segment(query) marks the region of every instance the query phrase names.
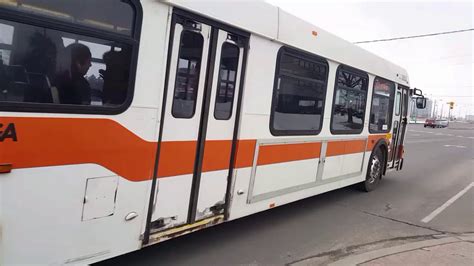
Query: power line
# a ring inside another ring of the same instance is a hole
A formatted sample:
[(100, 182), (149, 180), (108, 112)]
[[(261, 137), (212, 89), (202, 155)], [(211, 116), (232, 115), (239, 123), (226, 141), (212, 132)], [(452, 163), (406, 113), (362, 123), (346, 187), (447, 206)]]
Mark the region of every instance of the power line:
[(425, 37), (429, 37), (433, 36), (451, 34), (465, 32), (474, 30), (474, 28), (471, 28), (467, 29), (457, 30), (444, 32), (432, 33), (428, 34), (416, 35), (400, 37), (391, 38), (383, 39), (370, 40), (366, 41), (362, 41), (354, 42), (354, 44), (370, 43), (377, 42), (381, 42), (398, 40), (407, 39), (418, 38)]
[[(474, 97), (473, 95), (457, 95), (459, 96), (451, 95), (435, 95), (431, 94), (432, 97), (441, 98), (470, 98)], [(427, 94), (427, 96), (430, 96), (430, 94)]]
[[(425, 87), (432, 88), (453, 88), (451, 87), (447, 87), (447, 85), (429, 85)], [(453, 85), (453, 87), (458, 87), (456, 88), (463, 87), (461, 88), (470, 87), (468, 88), (474, 87), (474, 85)]]

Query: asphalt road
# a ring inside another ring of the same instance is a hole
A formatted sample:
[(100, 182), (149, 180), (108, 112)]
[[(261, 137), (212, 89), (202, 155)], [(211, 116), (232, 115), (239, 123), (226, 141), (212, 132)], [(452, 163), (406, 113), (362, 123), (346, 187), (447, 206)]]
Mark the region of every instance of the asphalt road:
[(421, 221), (468, 186), (474, 181), (474, 125), (454, 123), (447, 129), (423, 128), (423, 125), (409, 125), (407, 133), (405, 163), (402, 171), (388, 173), (375, 191), (368, 193), (361, 192), (352, 187), (345, 188), (303, 200), (175, 239), (103, 262), (101, 265), (225, 265), (231, 264), (276, 265), (292, 264), (308, 258), (319, 259), (321, 263), (329, 262), (351, 252), (399, 243), (425, 239), (437, 234), (474, 232), (474, 187), (470, 189), (426, 223)]

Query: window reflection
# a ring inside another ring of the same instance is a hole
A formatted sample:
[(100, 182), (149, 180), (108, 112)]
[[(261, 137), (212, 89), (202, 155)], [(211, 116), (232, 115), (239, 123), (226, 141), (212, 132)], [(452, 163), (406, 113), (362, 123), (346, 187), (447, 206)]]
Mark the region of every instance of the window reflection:
[(177, 71), (175, 85), (173, 102), (172, 107), (172, 115), (177, 118), (189, 118), (193, 117), (195, 110), (198, 90), (199, 82), (199, 78), (202, 55), (204, 41), (202, 35), (198, 33), (190, 31), (184, 31), (181, 36), (180, 46)]
[(374, 86), (371, 111), (369, 128), (370, 132), (388, 132), (390, 128), (392, 116), (393, 102), (394, 97), (395, 83), (379, 78), (375, 78), (374, 82)]
[(273, 131), (280, 131), (286, 134), (292, 134), (288, 132), (293, 130), (293, 134), (317, 133), (321, 128), (326, 89), (327, 73), (327, 65), (315, 58), (315, 60), (307, 60), (298, 55), (284, 53), (280, 58), (280, 66), (276, 89), (276, 93), (273, 105), (274, 105), (272, 112), (273, 117), (271, 126)]
[(226, 120), (230, 118), (232, 114), (232, 109), (233, 105), (236, 82), (236, 75), (238, 68), (240, 49), (236, 45), (228, 43), (224, 43), (222, 47), (221, 58), (219, 73), (219, 85), (217, 89), (216, 95), (215, 108), (214, 115), (216, 119), (221, 120)]
[(364, 121), (368, 80), (366, 76), (355, 72), (342, 69), (339, 69), (337, 75), (337, 81), (334, 100), (333, 113), (331, 121), (331, 130), (335, 133), (360, 133), (362, 130)]

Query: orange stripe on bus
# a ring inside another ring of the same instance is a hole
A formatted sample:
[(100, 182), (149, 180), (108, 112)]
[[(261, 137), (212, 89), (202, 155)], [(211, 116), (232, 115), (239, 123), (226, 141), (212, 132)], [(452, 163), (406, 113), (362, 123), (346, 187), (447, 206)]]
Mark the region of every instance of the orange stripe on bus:
[(366, 147), (366, 140), (364, 139), (365, 140), (351, 141), (350, 143), (346, 143), (345, 148), (345, 154), (361, 153), (365, 151)]
[(231, 153), (232, 141), (228, 140), (211, 140), (205, 142), (205, 145), (203, 161), (202, 172), (221, 170), (228, 169), (230, 164), (230, 157)]
[[(196, 141), (169, 141), (161, 143), (161, 147), (158, 172), (158, 177), (166, 177), (193, 173), (194, 169), (196, 154)], [(202, 172), (222, 170), (228, 169), (230, 165), (230, 160), (232, 140), (210, 140), (205, 142), (203, 163), (202, 168)], [(252, 166), (256, 140), (239, 140), (237, 144), (236, 159), (235, 167), (240, 168)]]
[[(221, 170), (229, 168), (230, 164), (230, 160), (232, 144), (232, 140), (210, 140), (205, 143), (203, 166), (202, 170), (203, 172)], [(252, 166), (255, 149), (256, 140), (238, 140), (237, 145), (235, 164), (235, 168), (241, 168), (248, 167)]]
[[(8, 138), (0, 143), (0, 164), (12, 164), (12, 169), (77, 164), (92, 163), (98, 164), (131, 181), (139, 181), (150, 180), (153, 175), (157, 143), (145, 141), (115, 121), (108, 119), (10, 117), (1, 117), (0, 124), (14, 123), (17, 135), (17, 141)], [(194, 169), (196, 149), (196, 141), (171, 141), (162, 143), (158, 173), (158, 177), (166, 177), (193, 173)], [(264, 145), (260, 147), (257, 164), (261, 165), (316, 158), (320, 157), (321, 142), (311, 143), (277, 144)], [(206, 140), (202, 172), (229, 169), (232, 140)], [(328, 141), (326, 156), (331, 156), (364, 152), (366, 140), (353, 140), (349, 141)], [(252, 167), (256, 145), (256, 140), (238, 140), (235, 161), (235, 168)], [(379, 139), (386, 139), (386, 133), (368, 136), (367, 151), (371, 151)]]
[(342, 140), (338, 141), (334, 141), (328, 142), (327, 150), (326, 151), (326, 155), (327, 157), (347, 154), (360, 153), (365, 151), (365, 148), (366, 140), (362, 139), (360, 140), (349, 140), (344, 141)]
[(266, 145), (260, 146), (258, 156), (257, 165), (264, 165), (278, 163), (301, 160), (317, 158), (320, 157), (321, 144), (319, 141), (314, 143), (307, 143), (285, 144)]
[(372, 151), (374, 147), (380, 139), (384, 139), (386, 142), (386, 138), (387, 134), (377, 134), (373, 135), (369, 135), (368, 140), (367, 147), (367, 151)]
[(237, 144), (237, 148), (235, 166), (237, 168), (241, 168), (250, 167), (253, 165), (255, 149), (256, 145), (256, 140), (239, 140)]
[(17, 141), (5, 140), (0, 143), (0, 163), (11, 163), (14, 169), (36, 167), (91, 163), (98, 164), (132, 181), (140, 181), (150, 179), (152, 175), (157, 143), (143, 140), (115, 121), (107, 119), (53, 118), (1, 117), (0, 124), (14, 123), (17, 134)]
[(167, 141), (161, 143), (161, 147), (159, 161), (158, 173), (158, 177), (174, 176), (178, 175), (182, 175), (186, 174), (193, 173), (194, 169), (194, 165), (196, 154), (196, 141)]

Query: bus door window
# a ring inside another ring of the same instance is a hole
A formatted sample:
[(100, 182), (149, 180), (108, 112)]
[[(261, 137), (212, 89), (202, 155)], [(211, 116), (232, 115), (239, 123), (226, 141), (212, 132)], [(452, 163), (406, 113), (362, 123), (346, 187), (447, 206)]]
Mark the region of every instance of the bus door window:
[(204, 40), (201, 34), (191, 31), (182, 31), (179, 51), (178, 66), (175, 85), (173, 102), (172, 105), (172, 115), (176, 118), (192, 118), (195, 112), (199, 81), (203, 46)]
[(399, 135), (400, 129), (400, 123), (401, 103), (401, 92), (397, 91), (395, 98), (394, 109), (395, 107), (395, 115), (393, 125), (393, 129), (391, 143), (391, 151), (392, 151), (389, 155), (389, 161), (392, 161), (394, 157), (398, 144)]
[(219, 74), (219, 78), (218, 87), (216, 95), (215, 104), (214, 117), (219, 120), (226, 120), (231, 118), (232, 112), (237, 73), (240, 53), (240, 49), (237, 45), (226, 42), (222, 45), (220, 67)]

